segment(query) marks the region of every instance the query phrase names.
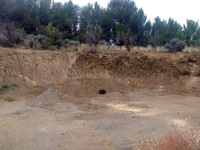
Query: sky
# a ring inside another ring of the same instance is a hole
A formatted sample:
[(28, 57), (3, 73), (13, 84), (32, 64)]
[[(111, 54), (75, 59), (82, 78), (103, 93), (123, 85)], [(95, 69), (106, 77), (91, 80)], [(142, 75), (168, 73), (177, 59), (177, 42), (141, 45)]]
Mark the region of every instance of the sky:
[[(138, 8), (143, 8), (143, 9), (149, 20), (150, 20), (153, 22), (155, 17), (159, 16), (162, 19), (168, 20), (171, 17), (182, 25), (186, 23), (186, 19), (191, 19), (200, 23), (200, 0), (134, 0)], [(86, 3), (93, 3), (96, 1), (103, 7), (107, 7), (108, 4), (110, 0), (72, 0), (73, 2), (74, 3), (80, 5), (78, 6), (83, 6), (88, 4)], [(68, 0), (54, 0), (57, 2), (68, 2)]]

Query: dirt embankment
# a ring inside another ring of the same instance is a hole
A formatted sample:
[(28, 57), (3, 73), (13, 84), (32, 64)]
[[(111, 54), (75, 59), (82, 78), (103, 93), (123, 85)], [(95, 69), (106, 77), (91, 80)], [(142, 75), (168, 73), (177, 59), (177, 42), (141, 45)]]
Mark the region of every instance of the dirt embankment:
[[(119, 86), (122, 90), (126, 87), (129, 89), (133, 87), (152, 88), (164, 86), (168, 87), (168, 90), (186, 92), (192, 92), (199, 93), (200, 77), (199, 79), (200, 71), (200, 55), (171, 54), (151, 53), (152, 54), (133, 53), (111, 54), (80, 54), (69, 52), (36, 51), (26, 50), (15, 50), (0, 48), (0, 83), (11, 82), (24, 82), (27, 84), (34, 84), (57, 85), (58, 88), (63, 90), (67, 88), (67, 90), (70, 88), (76, 90), (80, 89), (80, 85), (82, 85), (82, 91), (88, 89), (96, 91), (99, 88), (104, 87), (112, 90)], [(81, 91), (77, 93), (79, 96)], [(90, 89), (92, 85), (93, 89)]]

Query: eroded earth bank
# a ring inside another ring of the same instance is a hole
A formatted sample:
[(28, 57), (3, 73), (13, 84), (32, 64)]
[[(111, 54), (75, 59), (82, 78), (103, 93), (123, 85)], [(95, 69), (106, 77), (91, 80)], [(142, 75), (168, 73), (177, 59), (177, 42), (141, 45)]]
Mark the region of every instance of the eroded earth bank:
[[(94, 150), (130, 150), (136, 148), (136, 144), (141, 141), (148, 140), (161, 135), (170, 129), (171, 125), (174, 124), (182, 130), (190, 128), (199, 129), (200, 123), (200, 100), (199, 96), (200, 88), (200, 55), (194, 55), (178, 54), (150, 53), (111, 53), (83, 54), (74, 52), (18, 50), (0, 48), (0, 83), (11, 85), (0, 96), (0, 150)], [(15, 97), (14, 102), (9, 102), (4, 99), (11, 95)], [(106, 94), (101, 96), (98, 92), (101, 89), (106, 89)], [(18, 86), (11, 86), (14, 82)]]

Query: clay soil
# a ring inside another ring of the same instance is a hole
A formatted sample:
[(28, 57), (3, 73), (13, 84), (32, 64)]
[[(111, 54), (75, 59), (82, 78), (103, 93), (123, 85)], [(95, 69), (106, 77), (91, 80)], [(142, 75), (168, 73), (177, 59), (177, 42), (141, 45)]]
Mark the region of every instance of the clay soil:
[[(192, 128), (198, 130), (200, 129), (200, 106), (199, 87), (200, 81), (199, 74), (200, 56), (196, 55), (172, 54), (83, 54), (60, 52), (21, 50), (16, 50), (0, 48), (0, 65), (1, 69), (0, 74), (0, 84), (6, 83), (10, 84), (16, 82), (18, 86), (7, 89), (0, 97), (0, 150), (128, 150), (137, 149), (136, 145), (142, 141), (147, 141), (165, 134), (174, 124), (182, 131)], [(5, 101), (5, 98), (10, 95), (15, 96), (16, 100), (12, 102)], [(101, 89), (106, 89), (106, 94), (101, 96), (98, 92)]]

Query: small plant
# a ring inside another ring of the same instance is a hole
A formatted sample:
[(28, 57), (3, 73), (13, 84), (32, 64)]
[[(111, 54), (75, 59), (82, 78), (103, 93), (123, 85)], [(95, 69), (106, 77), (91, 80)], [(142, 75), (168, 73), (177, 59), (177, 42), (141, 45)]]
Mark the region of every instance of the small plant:
[(4, 100), (8, 102), (12, 102), (16, 100), (16, 97), (14, 96), (9, 95), (5, 97)]
[(57, 50), (57, 47), (55, 46), (50, 46), (50, 48), (48, 49), (53, 50)]
[(3, 88), (0, 84), (0, 91), (4, 89)]
[(34, 88), (44, 88), (44, 86), (39, 84), (37, 84), (32, 87)]
[(35, 42), (33, 48), (37, 50), (40, 50), (41, 48), (41, 44), (37, 42)]
[(8, 84), (4, 84), (3, 83), (2, 88), (5, 89), (9, 88), (9, 85)]
[(12, 83), (13, 88), (14, 87), (17, 87), (17, 84), (16, 83)]
[(3, 95), (4, 93), (4, 92), (0, 90), (0, 95)]
[(139, 150), (200, 150), (200, 137), (198, 133), (199, 132), (193, 131), (195, 130), (190, 130), (184, 133), (179, 131), (176, 127), (176, 126), (173, 125), (173, 126), (170, 132), (169, 132), (164, 136), (161, 137), (161, 138), (151, 141), (151, 143), (144, 143), (138, 146), (139, 148)]

